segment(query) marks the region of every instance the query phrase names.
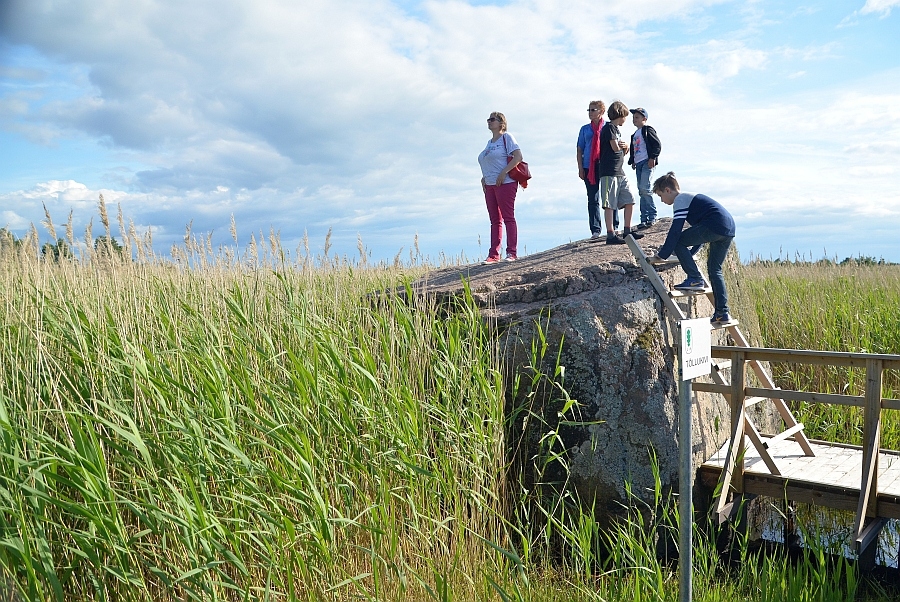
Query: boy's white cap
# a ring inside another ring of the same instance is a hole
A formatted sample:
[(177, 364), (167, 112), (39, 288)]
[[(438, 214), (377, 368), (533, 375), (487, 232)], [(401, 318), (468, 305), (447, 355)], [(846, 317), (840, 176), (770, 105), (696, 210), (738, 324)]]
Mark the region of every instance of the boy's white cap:
[(642, 115), (645, 119), (649, 119), (649, 116), (647, 111), (643, 108), (638, 107), (630, 110), (631, 113), (634, 114), (638, 113)]

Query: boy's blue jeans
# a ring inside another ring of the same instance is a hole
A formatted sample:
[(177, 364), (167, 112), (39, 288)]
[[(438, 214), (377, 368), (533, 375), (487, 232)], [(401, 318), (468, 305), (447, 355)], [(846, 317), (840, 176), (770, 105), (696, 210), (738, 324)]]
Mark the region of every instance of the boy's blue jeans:
[(651, 190), (651, 182), (652, 174), (655, 168), (648, 167), (649, 160), (645, 160), (638, 163), (636, 167), (637, 184), (640, 201), (640, 207), (641, 223), (647, 223), (656, 219), (657, 213)]
[(695, 262), (689, 248), (705, 243), (709, 243), (707, 251), (707, 266), (710, 283), (713, 291), (715, 310), (717, 314), (728, 312), (728, 299), (722, 269), (723, 264), (734, 237), (730, 236), (723, 236), (715, 233), (705, 226), (701, 224), (689, 228), (681, 233), (679, 240), (675, 247), (674, 252), (687, 276), (692, 279), (702, 279), (702, 275)]

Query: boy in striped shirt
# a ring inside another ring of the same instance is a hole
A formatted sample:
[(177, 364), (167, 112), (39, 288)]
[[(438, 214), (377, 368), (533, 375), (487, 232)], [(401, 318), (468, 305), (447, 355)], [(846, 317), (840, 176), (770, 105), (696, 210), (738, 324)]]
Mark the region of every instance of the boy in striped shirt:
[[(705, 243), (709, 244), (707, 255), (707, 266), (714, 299), (715, 311), (711, 319), (713, 325), (726, 324), (731, 321), (728, 309), (727, 294), (722, 270), (722, 266), (735, 235), (735, 223), (729, 212), (720, 204), (706, 195), (680, 192), (680, 187), (672, 171), (654, 181), (653, 190), (665, 204), (673, 206), (673, 220), (663, 246), (648, 260), (652, 263), (661, 263), (674, 252), (687, 276), (687, 280), (673, 287), (680, 290), (701, 291), (706, 290), (706, 283), (693, 258), (694, 253)], [(685, 222), (691, 226), (682, 232)]]

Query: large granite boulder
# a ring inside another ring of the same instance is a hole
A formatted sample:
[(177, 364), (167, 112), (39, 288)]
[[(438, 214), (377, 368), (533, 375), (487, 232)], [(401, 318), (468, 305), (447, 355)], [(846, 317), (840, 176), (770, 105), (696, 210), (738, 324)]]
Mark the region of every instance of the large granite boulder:
[[(627, 246), (612, 246), (600, 241), (579, 240), (508, 263), (456, 267), (433, 271), (416, 284), (421, 293), (440, 296), (462, 294), (465, 278), (483, 314), (498, 329), (511, 391), (513, 374), (530, 375), (536, 370), (556, 379), (578, 404), (560, 417), (565, 401), (559, 389), (548, 385), (532, 392), (520, 382), (518, 400), (508, 399), (511, 409), (526, 405), (538, 427), (519, 429), (516, 435), (525, 437), (525, 455), (533, 458), (540, 446), (548, 447), (547, 433), (558, 433), (564, 453), (553, 474), (540, 477), (567, 481), (577, 489), (583, 502), (594, 505), (600, 515), (618, 514), (627, 500), (626, 483), (630, 483), (632, 492), (649, 502), (654, 484), (650, 454), (656, 454), (663, 489), (678, 490), (678, 433), (676, 344), (678, 336), (661, 301)], [(728, 439), (729, 407), (724, 398), (718, 394), (694, 393), (693, 454), (696, 467), (706, 460)], [(649, 255), (662, 245), (671, 220), (660, 220), (639, 243)], [(694, 317), (712, 315), (712, 307), (705, 296), (697, 296), (682, 306)], [(776, 420), (774, 412), (759, 408), (753, 416), (762, 430), (771, 432)], [(660, 271), (669, 286), (686, 277), (678, 265)], [(534, 362), (534, 342), (546, 341), (546, 352)], [(726, 344), (724, 330), (713, 334), (713, 344)]]

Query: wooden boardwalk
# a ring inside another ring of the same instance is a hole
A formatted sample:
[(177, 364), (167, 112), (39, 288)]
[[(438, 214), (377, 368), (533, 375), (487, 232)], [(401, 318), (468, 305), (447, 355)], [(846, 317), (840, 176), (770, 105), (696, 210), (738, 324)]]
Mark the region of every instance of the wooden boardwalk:
[[(900, 410), (900, 399), (882, 398), (885, 370), (900, 370), (900, 355), (761, 348), (752, 347), (736, 322), (723, 325), (731, 339), (732, 346), (711, 346), (711, 356), (723, 362), (713, 364), (709, 382), (693, 382), (693, 391), (723, 395), (730, 403), (729, 440), (697, 470), (697, 475), (710, 490), (720, 489), (714, 509), (720, 520), (727, 520), (741, 510), (744, 493), (856, 512), (851, 538), (860, 556), (874, 563), (878, 534), (888, 519), (900, 518), (900, 452), (881, 448), (882, 414), (884, 410)], [(865, 371), (865, 389), (860, 396), (780, 389), (773, 380), (767, 364), (775, 362), (832, 366)], [(789, 403), (832, 404), (862, 408), (864, 413), (862, 447), (810, 440), (804, 432), (804, 425), (796, 419)], [(710, 291), (686, 292), (669, 290), (639, 245), (630, 237), (626, 237), (629, 248), (660, 297), (671, 320), (678, 323), (688, 318), (696, 306), (690, 300), (691, 296), (712, 295)], [(770, 435), (761, 434), (746, 409), (761, 402), (772, 403), (783, 424), (782, 432)]]
[[(745, 446), (744, 491), (748, 493), (856, 512), (858, 508), (864, 454), (862, 447), (810, 440), (815, 456), (807, 456), (796, 442), (789, 440), (769, 442), (771, 437), (762, 436), (769, 445), (768, 450), (779, 469), (780, 475), (771, 473), (753, 444)], [(878, 455), (877, 504), (874, 514), (886, 518), (900, 518), (900, 451), (880, 450)], [(713, 489), (719, 481), (730, 442), (726, 442), (715, 454), (698, 468), (698, 477), (707, 488)]]
[[(883, 377), (886, 370), (900, 371), (900, 355), (761, 348), (752, 347), (735, 320), (724, 326), (734, 345), (711, 347), (711, 357), (724, 361), (713, 364), (709, 382), (693, 382), (693, 391), (720, 394), (730, 402), (729, 440), (697, 469), (697, 476), (710, 490), (720, 489), (713, 509), (721, 522), (741, 513), (743, 495), (761, 495), (778, 499), (812, 504), (856, 512), (851, 538), (860, 557), (873, 564), (878, 535), (887, 520), (900, 518), (900, 452), (881, 448), (882, 414), (884, 410), (900, 410), (900, 399), (883, 398)], [(791, 402), (840, 405), (862, 408), (864, 413), (862, 447), (810, 440), (792, 412)], [(860, 396), (780, 389), (773, 380), (767, 364), (774, 363), (824, 365), (865, 371), (865, 389)], [(660, 298), (676, 329), (698, 307), (690, 301), (691, 296), (712, 294), (708, 291), (690, 292), (670, 291), (639, 245), (630, 237), (625, 237), (629, 247)], [(761, 402), (773, 403), (784, 427), (780, 433), (765, 435), (760, 432), (746, 409)]]

